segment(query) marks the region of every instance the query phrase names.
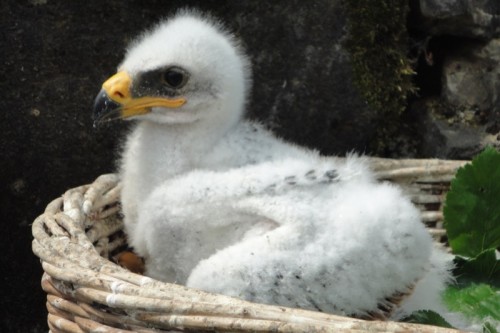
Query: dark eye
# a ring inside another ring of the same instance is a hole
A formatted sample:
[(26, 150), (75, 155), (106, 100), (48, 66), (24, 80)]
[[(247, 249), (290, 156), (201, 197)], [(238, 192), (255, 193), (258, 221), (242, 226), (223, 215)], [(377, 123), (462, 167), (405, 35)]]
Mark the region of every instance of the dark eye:
[(187, 73), (183, 70), (179, 68), (171, 67), (173, 68), (169, 68), (162, 72), (162, 80), (164, 83), (172, 88), (180, 88), (184, 86), (186, 84), (188, 77)]

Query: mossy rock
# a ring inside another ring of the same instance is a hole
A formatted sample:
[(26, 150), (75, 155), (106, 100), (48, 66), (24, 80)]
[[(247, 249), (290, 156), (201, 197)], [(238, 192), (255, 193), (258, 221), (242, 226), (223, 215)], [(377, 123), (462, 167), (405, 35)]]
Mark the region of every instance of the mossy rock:
[(345, 45), (350, 54), (355, 83), (369, 106), (377, 114), (378, 128), (377, 138), (373, 142), (372, 150), (381, 154), (385, 149), (385, 144), (398, 128), (400, 117), (407, 107), (407, 98), (416, 91), (412, 78), (415, 73), (407, 56), (409, 41), (406, 25), (409, 6), (408, 1), (386, 0), (374, 2), (367, 0), (345, 0), (344, 4), (348, 18), (347, 27), (349, 32)]

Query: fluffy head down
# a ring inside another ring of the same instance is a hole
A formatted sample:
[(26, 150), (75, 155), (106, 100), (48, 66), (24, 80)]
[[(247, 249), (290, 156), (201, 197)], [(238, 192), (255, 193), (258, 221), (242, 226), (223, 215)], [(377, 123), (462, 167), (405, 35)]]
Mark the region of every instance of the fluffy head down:
[[(353, 157), (341, 162), (281, 141), (257, 125), (244, 121), (226, 131), (240, 119), (249, 81), (249, 65), (233, 38), (218, 24), (198, 14), (183, 12), (146, 33), (132, 45), (119, 69), (131, 77), (131, 99), (147, 96), (163, 96), (167, 99), (181, 98), (187, 102), (176, 108), (155, 107), (136, 117), (144, 119), (129, 136), (122, 164), (124, 221), (130, 244), (146, 261), (148, 275), (162, 280), (254, 301), (354, 315), (390, 314), (396, 305), (391, 299), (406, 293), (444, 260), (434, 260), (431, 238), (420, 221), (420, 214), (399, 189), (387, 184), (377, 184), (362, 159)], [(426, 295), (437, 295), (446, 278), (446, 269), (439, 269), (425, 280)], [(172, 67), (186, 75), (175, 88), (157, 84)], [(407, 308), (420, 309), (427, 296), (406, 303)]]
[[(188, 122), (210, 118), (224, 118), (224, 122), (233, 122), (240, 118), (250, 85), (250, 64), (234, 37), (225, 30), (220, 23), (208, 17), (192, 11), (182, 11), (173, 17), (159, 24), (139, 37), (128, 49), (125, 59), (119, 67), (119, 71), (126, 71), (132, 78), (132, 93), (136, 95), (146, 94), (151, 95), (181, 96), (187, 99), (187, 104), (177, 109), (167, 109), (156, 107), (143, 118), (163, 123)], [(155, 80), (162, 80), (162, 74), (170, 68), (179, 69), (184, 72), (187, 79), (184, 86), (175, 90), (156, 84)]]

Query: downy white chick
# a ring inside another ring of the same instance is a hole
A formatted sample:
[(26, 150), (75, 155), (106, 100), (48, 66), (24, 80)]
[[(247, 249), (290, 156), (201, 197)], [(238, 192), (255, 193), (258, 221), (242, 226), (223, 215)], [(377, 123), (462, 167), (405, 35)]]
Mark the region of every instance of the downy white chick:
[(135, 119), (137, 124), (127, 139), (121, 162), (122, 198), (125, 227), (131, 245), (146, 260), (146, 274), (157, 279), (259, 302), (367, 317), (397, 316), (420, 308), (436, 310), (439, 306), (439, 294), (448, 276), (448, 256), (433, 247), (431, 238), (421, 222), (418, 211), (396, 186), (375, 182), (363, 158), (351, 156), (344, 160), (321, 156), (317, 153), (280, 140), (260, 125), (243, 119), (245, 101), (250, 91), (250, 64), (236, 40), (218, 22), (197, 13), (183, 11), (144, 34), (131, 45), (117, 74), (104, 83), (95, 105), (96, 122), (119, 118)]

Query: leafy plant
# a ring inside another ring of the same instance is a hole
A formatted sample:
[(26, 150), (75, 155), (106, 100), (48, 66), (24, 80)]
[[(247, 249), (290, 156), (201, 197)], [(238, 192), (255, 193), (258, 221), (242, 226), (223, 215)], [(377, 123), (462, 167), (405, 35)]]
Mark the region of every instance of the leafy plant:
[(483, 283), (479, 284), (473, 283), (463, 286), (458, 285), (449, 287), (445, 292), (444, 297), (444, 301), (450, 310), (464, 314), (467, 318), (485, 320), (490, 318), (496, 320), (500, 320), (500, 301), (499, 290), (487, 284)]
[[(500, 324), (500, 261), (497, 257), (497, 249), (500, 245), (500, 153), (493, 148), (487, 148), (468, 164), (458, 170), (447, 195), (443, 212), (448, 239), (452, 251), (456, 256), (454, 261), (455, 267), (453, 274), (457, 282), (448, 287), (444, 293), (443, 299), (448, 309), (454, 312), (459, 312), (472, 321), (483, 323), (483, 333), (497, 333), (496, 327)], [(438, 314), (431, 311), (416, 311), (404, 321), (447, 327), (452, 327)]]
[(433, 311), (427, 310), (421, 310), (413, 312), (410, 316), (403, 319), (404, 322), (414, 323), (425, 324), (442, 327), (453, 328), (452, 325), (447, 322), (442, 316), (437, 313)]
[(451, 189), (447, 195), (444, 209), (445, 225), (450, 245), (455, 254), (473, 258), (479, 255), (485, 250), (500, 247), (500, 154), (493, 148), (487, 148), (469, 164), (458, 170), (455, 178), (451, 184)]
[[(444, 210), (445, 227), (447, 232), (449, 244), (456, 257), (454, 274), (458, 282), (446, 290), (444, 296), (444, 302), (450, 310), (460, 312), (469, 319), (484, 321), (491, 319), (500, 322), (500, 260), (497, 259), (496, 250), (500, 245), (500, 153), (491, 147), (486, 149), (468, 164), (458, 170), (455, 178), (451, 183), (451, 188), (447, 195)], [(483, 327), (486, 332), (494, 327), (490, 324)]]

